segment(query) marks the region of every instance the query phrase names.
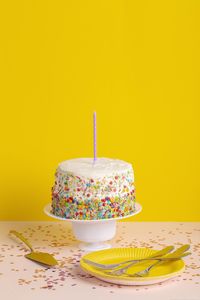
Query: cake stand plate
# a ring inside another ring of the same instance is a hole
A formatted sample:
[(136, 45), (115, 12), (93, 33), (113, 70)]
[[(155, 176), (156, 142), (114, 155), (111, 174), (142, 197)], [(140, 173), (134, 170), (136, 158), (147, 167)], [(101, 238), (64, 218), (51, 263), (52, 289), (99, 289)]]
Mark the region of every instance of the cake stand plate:
[(82, 250), (89, 251), (94, 251), (111, 248), (110, 244), (104, 242), (111, 240), (115, 236), (116, 230), (116, 221), (125, 219), (133, 216), (141, 212), (142, 206), (138, 203), (135, 204), (135, 211), (129, 215), (122, 217), (94, 220), (86, 220), (68, 219), (57, 216), (51, 213), (51, 205), (49, 202), (44, 208), (45, 214), (55, 219), (71, 222), (73, 232), (77, 240), (82, 242), (78, 245)]

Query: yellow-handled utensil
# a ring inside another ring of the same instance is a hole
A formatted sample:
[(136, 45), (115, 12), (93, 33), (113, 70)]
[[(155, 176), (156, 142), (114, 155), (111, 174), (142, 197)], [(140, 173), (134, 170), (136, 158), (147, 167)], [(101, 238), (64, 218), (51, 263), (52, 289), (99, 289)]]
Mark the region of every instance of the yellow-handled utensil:
[(18, 238), (25, 244), (26, 244), (31, 251), (30, 253), (25, 255), (25, 257), (31, 260), (47, 266), (54, 266), (58, 264), (57, 260), (51, 254), (43, 252), (38, 252), (34, 251), (32, 246), (28, 240), (20, 233), (14, 230), (11, 230), (10, 233), (11, 234), (15, 235)]
[[(189, 244), (185, 244), (177, 249), (173, 252), (164, 256), (164, 258), (169, 259), (174, 258), (178, 260), (179, 259), (182, 257), (184, 257), (191, 254), (190, 252), (186, 252), (188, 249), (189, 251), (190, 246)], [(150, 270), (158, 265), (162, 264), (165, 261), (159, 260), (161, 261), (154, 261), (154, 263), (149, 265), (149, 266), (142, 270), (138, 272), (131, 274), (127, 274), (127, 276), (137, 277), (137, 276), (141, 277), (146, 276), (149, 274)]]
[[(148, 259), (150, 263), (154, 265), (154, 264), (156, 265), (161, 262), (164, 261), (160, 258), (164, 258), (164, 260), (168, 259), (169, 261), (172, 260), (180, 259), (181, 255), (184, 256), (186, 256), (182, 254), (190, 248), (190, 245), (186, 244), (188, 245), (184, 245), (172, 252), (173, 253), (167, 254), (166, 250), (167, 248), (167, 247), (162, 250), (158, 251), (157, 253), (139, 261), (133, 262), (129, 264), (122, 268), (115, 270), (108, 271), (107, 274), (120, 276), (121, 275), (127, 272), (125, 271), (137, 263), (137, 267), (138, 266), (140, 262), (148, 261)], [(170, 252), (172, 251), (168, 251), (168, 253)], [(170, 245), (168, 248), (171, 247)], [(188, 256), (188, 253), (187, 254)]]
[(141, 261), (145, 260), (149, 258), (153, 258), (163, 256), (170, 252), (174, 249), (174, 246), (168, 246), (160, 250), (156, 251), (155, 253), (148, 256), (143, 259), (133, 259), (124, 261), (119, 263), (109, 264), (105, 264), (99, 263), (83, 258), (83, 261), (89, 265), (93, 266), (93, 267), (104, 270), (112, 270), (127, 264), (130, 263), (133, 265)]

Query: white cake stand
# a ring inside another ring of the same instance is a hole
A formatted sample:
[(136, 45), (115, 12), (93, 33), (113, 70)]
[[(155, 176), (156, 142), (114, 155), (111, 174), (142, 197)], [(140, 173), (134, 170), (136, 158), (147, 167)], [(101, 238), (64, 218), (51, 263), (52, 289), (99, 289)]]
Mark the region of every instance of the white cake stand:
[(89, 251), (93, 251), (111, 248), (111, 245), (104, 242), (111, 240), (115, 236), (116, 230), (116, 221), (131, 217), (141, 212), (142, 206), (138, 203), (135, 204), (135, 211), (131, 214), (127, 216), (114, 218), (94, 220), (84, 220), (68, 219), (56, 216), (51, 212), (51, 205), (49, 202), (44, 208), (44, 212), (49, 216), (59, 220), (67, 221), (72, 223), (72, 229), (75, 236), (77, 240), (82, 242), (78, 245), (82, 250)]

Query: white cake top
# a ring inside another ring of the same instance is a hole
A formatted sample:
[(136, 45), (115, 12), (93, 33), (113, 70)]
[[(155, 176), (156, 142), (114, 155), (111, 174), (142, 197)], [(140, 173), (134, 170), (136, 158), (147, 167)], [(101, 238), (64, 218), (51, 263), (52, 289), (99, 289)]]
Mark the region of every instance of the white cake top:
[(100, 178), (106, 176), (112, 176), (113, 174), (117, 174), (126, 173), (129, 169), (129, 171), (133, 171), (132, 166), (130, 163), (120, 160), (116, 159), (104, 158), (99, 158), (95, 161), (95, 163), (93, 158), (77, 158), (73, 159), (64, 161), (59, 164), (58, 169), (62, 172), (69, 172), (75, 174), (73, 175), (81, 176), (89, 178)]

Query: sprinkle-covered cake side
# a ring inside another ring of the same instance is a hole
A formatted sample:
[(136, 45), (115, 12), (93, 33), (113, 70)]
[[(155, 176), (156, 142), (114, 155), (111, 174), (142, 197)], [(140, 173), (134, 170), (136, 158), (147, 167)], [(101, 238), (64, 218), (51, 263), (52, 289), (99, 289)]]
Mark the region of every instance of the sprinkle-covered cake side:
[[(74, 168), (69, 164), (67, 169), (65, 162), (65, 168), (60, 164), (55, 175), (56, 179), (55, 183), (52, 189), (52, 213), (57, 216), (69, 219), (83, 219), (87, 220), (102, 219), (121, 217), (131, 214), (135, 209), (134, 176), (131, 164), (122, 161), (103, 158), (99, 158), (97, 165), (93, 166), (93, 162), (92, 159), (79, 159), (71, 160), (70, 163), (74, 160)], [(84, 166), (83, 162), (85, 162), (87, 166)], [(78, 164), (82, 167), (79, 169)]]

